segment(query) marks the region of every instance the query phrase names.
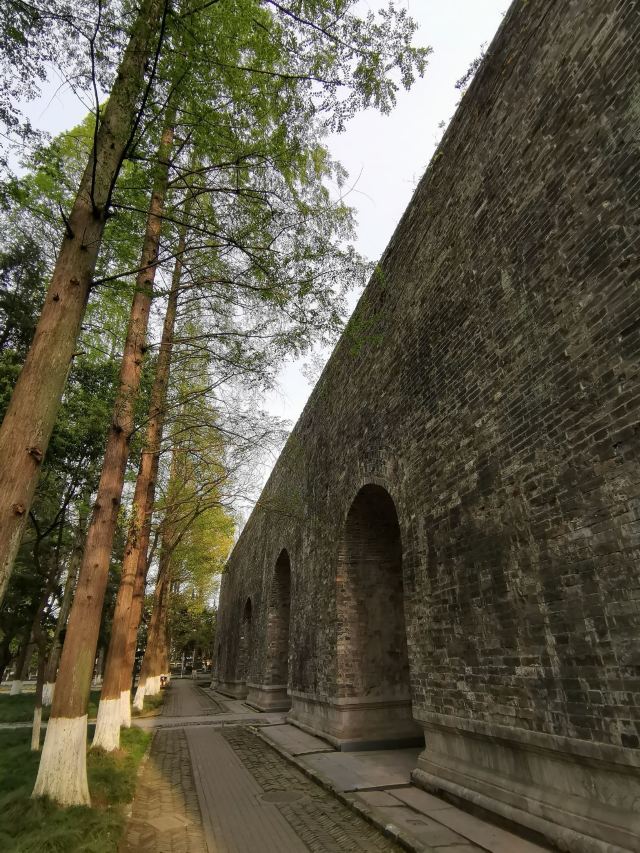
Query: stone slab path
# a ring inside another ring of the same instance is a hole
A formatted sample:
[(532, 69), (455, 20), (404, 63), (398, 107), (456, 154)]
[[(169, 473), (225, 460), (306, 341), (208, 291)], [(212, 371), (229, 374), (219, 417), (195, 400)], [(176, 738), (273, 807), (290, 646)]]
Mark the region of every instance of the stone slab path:
[[(412, 770), (416, 767), (420, 749), (407, 749), (367, 751), (357, 752), (320, 752), (312, 754), (306, 754), (302, 760), (305, 765), (331, 779), (337, 789), (342, 792), (384, 788), (410, 784)], [(271, 730), (267, 735), (271, 737)]]
[(411, 785), (411, 772), (416, 765), (419, 749), (407, 749), (351, 752), (327, 751), (327, 743), (306, 733), (301, 739), (301, 732), (294, 726), (285, 724), (260, 728), (260, 735), (263, 740), (269, 741), (284, 753), (294, 756), (299, 765), (364, 812), (379, 825), (397, 829), (401, 838), (415, 849), (443, 853), (542, 853), (546, 849), (462, 810), (439, 798)]
[(261, 714), (250, 708), (243, 702), (226, 698), (212, 690), (204, 683), (185, 679), (172, 679), (166, 694), (162, 716), (136, 719), (135, 725), (141, 728), (154, 730), (161, 727), (184, 727), (194, 725), (222, 725), (241, 722), (247, 725), (266, 725), (284, 722), (284, 714), (280, 713)]
[(205, 837), (209, 850), (221, 853), (236, 853), (253, 850), (268, 853), (279, 853), (286, 850), (292, 853), (306, 853), (307, 849), (275, 805), (261, 800), (262, 789), (255, 780), (220, 733), (209, 729), (189, 729), (186, 734), (190, 749), (196, 782), (199, 792)]

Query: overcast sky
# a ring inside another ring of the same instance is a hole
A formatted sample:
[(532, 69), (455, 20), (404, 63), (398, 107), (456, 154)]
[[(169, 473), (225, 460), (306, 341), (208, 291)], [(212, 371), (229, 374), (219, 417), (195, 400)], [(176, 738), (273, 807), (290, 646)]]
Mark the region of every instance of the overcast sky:
[[(418, 182), (424, 173), (442, 133), (439, 124), (450, 120), (461, 95), (454, 85), (479, 53), (483, 44), (490, 42), (510, 4), (510, 0), (401, 0), (419, 25), (417, 44), (431, 46), (433, 50), (424, 78), (417, 81), (409, 92), (400, 91), (396, 108), (389, 117), (370, 111), (354, 118), (343, 133), (330, 139), (330, 149), (350, 173), (349, 185), (355, 182), (355, 188), (346, 199), (357, 210), (358, 232), (357, 249), (368, 258), (376, 261), (382, 254)], [(268, 397), (267, 407), (272, 413), (293, 422), (297, 420), (312, 389), (312, 384), (302, 375), (298, 364), (289, 364), (281, 373), (279, 390)], [(371, 0), (363, 0), (362, 7), (375, 9), (382, 4)], [(352, 308), (358, 299), (353, 295)]]

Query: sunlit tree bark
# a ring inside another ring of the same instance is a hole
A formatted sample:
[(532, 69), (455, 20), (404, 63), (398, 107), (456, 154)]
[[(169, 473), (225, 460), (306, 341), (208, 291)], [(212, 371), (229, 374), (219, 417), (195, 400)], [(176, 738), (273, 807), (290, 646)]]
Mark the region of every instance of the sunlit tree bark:
[[(131, 630), (137, 632), (141, 611), (141, 603), (139, 598), (134, 609), (134, 589), (145, 569), (151, 516), (153, 508), (160, 450), (166, 409), (166, 401), (181, 273), (181, 257), (184, 250), (184, 231), (180, 239), (164, 321), (162, 336), (152, 391), (144, 446), (135, 488), (132, 517), (129, 528), (119, 589), (112, 624), (111, 635), (93, 744), (109, 751), (118, 748), (121, 721), (126, 725), (130, 722), (130, 693), (131, 671), (127, 671), (128, 648)], [(120, 703), (120, 714), (115, 713), (116, 703)]]
[[(165, 199), (168, 184), (169, 160), (174, 134), (173, 117), (169, 117), (163, 131), (157, 159), (158, 163), (149, 209), (140, 265), (121, 365), (119, 387), (108, 437), (98, 491), (88, 532), (75, 595), (69, 619), (53, 703), (33, 796), (47, 796), (63, 804), (86, 804), (90, 803), (86, 772), (86, 729), (88, 700), (114, 535), (118, 517), (131, 436), (134, 430), (134, 407), (140, 384), (159, 245)], [(118, 722), (120, 713), (118, 700), (117, 705)]]

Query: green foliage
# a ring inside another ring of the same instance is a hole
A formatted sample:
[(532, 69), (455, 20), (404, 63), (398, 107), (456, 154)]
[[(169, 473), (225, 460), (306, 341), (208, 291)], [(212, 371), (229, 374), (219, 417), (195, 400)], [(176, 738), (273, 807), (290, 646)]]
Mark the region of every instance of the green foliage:
[[(13, 654), (26, 635), (48, 589), (52, 604), (42, 626), (51, 635), (72, 548), (81, 537), (89, 516), (90, 498), (98, 481), (106, 432), (109, 425), (118, 373), (117, 361), (112, 357), (116, 344), (120, 346), (127, 318), (126, 303), (131, 296), (122, 289), (105, 288), (94, 294), (87, 313), (83, 337), (71, 367), (57, 423), (44, 461), (30, 517), (7, 594), (0, 608), (0, 652), (5, 665), (9, 647)], [(69, 210), (74, 181), (78, 180), (92, 140), (93, 118), (88, 118), (83, 124), (37, 150), (29, 160), (31, 171), (9, 185), (2, 217), (4, 253), (0, 254), (0, 418), (3, 414), (32, 338), (58, 241), (57, 226), (61, 211)], [(127, 245), (133, 246), (131, 234)]]
[[(45, 271), (45, 264), (38, 246), (30, 235), (24, 235), (21, 240), (17, 240), (8, 246), (0, 255), (0, 352), (10, 351), (18, 356), (8, 362), (13, 366), (19, 366), (25, 355), (34, 333), (36, 319), (44, 298), (43, 276)], [(4, 387), (6, 381), (3, 376), (0, 400), (7, 396)]]
[(215, 624), (215, 611), (212, 605), (218, 594), (221, 574), (233, 544), (235, 525), (234, 519), (220, 502), (220, 492), (216, 489), (207, 490), (202, 488), (207, 479), (201, 470), (196, 471), (192, 463), (202, 457), (193, 453), (194, 449), (192, 444), (187, 450), (183, 447), (174, 450), (173, 475), (164, 504), (164, 524), (169, 533), (164, 542), (164, 548), (170, 548), (172, 589), (169, 614), (169, 630), (175, 655), (196, 649), (207, 652), (212, 647)]
[[(192, 519), (173, 552), (174, 571), (172, 575), (175, 583), (188, 584), (190, 588), (189, 599), (192, 608), (198, 606), (217, 592), (219, 578), (232, 546), (235, 526), (234, 521), (225, 508), (213, 502)], [(181, 500), (187, 500), (186, 490), (181, 488)], [(181, 514), (187, 508), (183, 506), (180, 510)]]
[[(9, 252), (22, 245), (38, 247), (39, 297), (31, 307), (34, 317), (34, 327), (57, 254), (66, 218), (69, 214), (93, 143), (95, 116), (90, 113), (80, 125), (59, 135), (45, 145), (40, 146), (24, 161), (28, 171), (22, 176), (5, 183), (2, 209), (3, 243)], [(102, 360), (116, 352), (124, 336), (132, 293), (132, 281), (126, 278), (93, 290), (84, 320), (78, 349), (83, 358), (91, 361)], [(97, 277), (108, 275), (115, 265), (121, 270), (136, 269), (141, 241), (138, 218), (126, 209), (119, 216), (110, 219), (106, 227), (103, 245), (96, 272)], [(122, 171), (120, 196), (123, 208), (145, 204), (149, 168), (137, 163), (126, 163)]]
[(10, 152), (19, 161), (30, 148), (40, 143), (47, 135), (31, 124), (24, 114), (25, 104), (40, 95), (43, 83), (54, 80), (57, 86), (62, 80), (87, 103), (93, 102), (95, 91), (94, 84), (106, 91), (110, 85), (114, 67), (129, 25), (131, 4), (120, 0), (103, 0), (99, 3), (85, 3), (81, 5), (71, 0), (0, 0), (0, 132), (3, 144), (0, 150), (0, 171), (10, 172), (15, 163), (10, 163)]
[(121, 750), (111, 754), (91, 749), (88, 754), (88, 777), (93, 807), (60, 808), (46, 799), (31, 799), (31, 793), (36, 777), (40, 754), (30, 750), (30, 729), (0, 731), (0, 849), (8, 853), (115, 853), (126, 822), (124, 805), (132, 800), (135, 787), (137, 769), (151, 739), (151, 735), (134, 728), (121, 732)]

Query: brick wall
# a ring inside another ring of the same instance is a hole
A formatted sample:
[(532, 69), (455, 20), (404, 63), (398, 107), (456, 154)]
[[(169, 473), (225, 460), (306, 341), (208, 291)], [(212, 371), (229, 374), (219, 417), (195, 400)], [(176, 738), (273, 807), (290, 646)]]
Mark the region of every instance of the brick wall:
[(277, 558), (285, 547), (291, 559), (291, 687), (319, 697), (338, 696), (337, 650), (339, 634), (336, 578), (348, 512), (361, 486), (381, 484), (393, 499), (399, 522), (412, 696), (417, 717), (432, 713), (635, 749), (640, 745), (640, 379), (639, 218), (640, 168), (640, 9), (632, 0), (519, 0), (513, 6), (398, 227), (373, 278), (292, 435), (230, 559), (222, 597), (220, 624), (224, 672), (233, 675), (244, 602), (252, 596), (253, 641), (249, 680), (261, 681), (267, 671), (267, 607)]

